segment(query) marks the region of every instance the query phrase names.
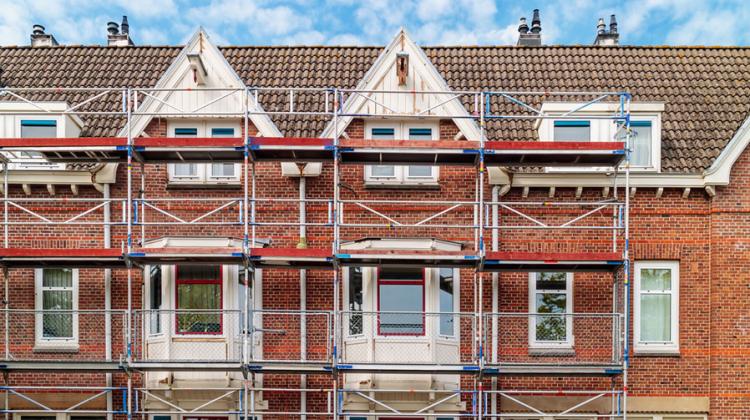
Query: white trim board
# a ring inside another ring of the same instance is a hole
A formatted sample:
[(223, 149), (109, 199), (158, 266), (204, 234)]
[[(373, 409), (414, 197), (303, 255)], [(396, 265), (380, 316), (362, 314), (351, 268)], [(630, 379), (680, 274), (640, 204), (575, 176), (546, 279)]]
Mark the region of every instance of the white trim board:
[[(244, 89), (245, 85), (244, 81), (240, 78), (221, 52), (210, 40), (206, 32), (201, 26), (195, 33), (156, 84), (153, 88), (160, 89), (169, 89), (179, 87), (180, 82), (192, 72), (189, 56), (198, 55), (207, 66), (208, 73), (205, 77), (205, 86), (213, 88), (229, 88)], [(266, 137), (282, 137), (281, 132), (272, 121), (259, 104), (256, 106), (252, 101), (248, 101), (248, 109), (251, 113), (249, 118), (258, 130), (260, 135)], [(131, 122), (131, 132), (134, 137), (140, 135), (145, 129), (153, 117), (149, 115), (136, 115)], [(137, 112), (150, 113), (158, 112), (165, 105), (151, 98), (146, 98), (138, 108)], [(152, 92), (153, 95), (164, 101), (169, 97), (170, 92)], [(121, 129), (119, 136), (125, 137), (128, 133), (127, 125)], [(237, 100), (239, 109), (242, 110), (242, 100)], [(195, 86), (194, 91), (200, 91), (200, 86)], [(237, 115), (234, 119), (242, 119), (242, 115)], [(210, 117), (199, 117), (205, 119)]]

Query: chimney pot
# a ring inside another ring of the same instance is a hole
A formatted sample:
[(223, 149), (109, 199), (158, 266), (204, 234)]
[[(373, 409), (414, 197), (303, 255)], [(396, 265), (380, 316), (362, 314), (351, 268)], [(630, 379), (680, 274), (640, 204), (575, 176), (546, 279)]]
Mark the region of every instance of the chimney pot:
[(122, 35), (123, 34), (128, 35), (129, 33), (129, 25), (128, 21), (127, 16), (123, 16), (122, 19), (121, 25), (120, 26)]
[(119, 27), (117, 23), (111, 21), (107, 23), (107, 31), (109, 35), (118, 35), (119, 31)]
[(34, 24), (32, 28), (32, 34), (35, 35), (44, 35), (45, 33), (45, 27), (43, 26), (38, 24)]
[(522, 34), (526, 34), (529, 32), (529, 28), (525, 17), (521, 17), (519, 23), (518, 32)]
[(607, 46), (614, 46), (619, 45), (619, 35), (617, 32), (617, 25), (615, 15), (610, 15), (610, 23), (609, 30), (607, 30), (603, 17), (598, 19), (597, 28), (597, 33), (596, 37), (594, 41), (594, 45)]
[(597, 26), (597, 31), (599, 35), (605, 34), (606, 28), (603, 18), (599, 18)]
[(541, 25), (539, 9), (534, 9), (533, 12), (533, 17), (532, 21), (531, 32), (535, 34), (539, 34), (541, 31)]
[(618, 30), (618, 25), (617, 23), (615, 14), (612, 14), (610, 17), (610, 33), (615, 34), (617, 34)]

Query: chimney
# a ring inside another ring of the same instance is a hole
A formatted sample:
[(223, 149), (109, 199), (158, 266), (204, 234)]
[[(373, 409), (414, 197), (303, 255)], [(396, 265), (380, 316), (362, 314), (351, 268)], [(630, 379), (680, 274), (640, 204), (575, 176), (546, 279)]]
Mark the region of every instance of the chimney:
[(45, 29), (43, 25), (35, 24), (32, 28), (32, 33), (30, 38), (32, 47), (49, 47), (59, 45), (53, 35), (45, 33)]
[(519, 34), (517, 45), (522, 46), (541, 46), (541, 23), (539, 9), (534, 9), (533, 13), (531, 29), (529, 30), (525, 17), (521, 17), (518, 30)]
[(118, 26), (117, 22), (107, 22), (107, 45), (120, 47), (123, 46), (130, 46), (134, 45), (129, 35), (129, 24), (126, 16), (123, 16), (122, 23)]
[(617, 31), (617, 24), (615, 15), (613, 14), (610, 18), (609, 30), (607, 30), (603, 18), (599, 18), (597, 26), (597, 35), (594, 42), (594, 45), (609, 46), (614, 46), (619, 45), (619, 34)]

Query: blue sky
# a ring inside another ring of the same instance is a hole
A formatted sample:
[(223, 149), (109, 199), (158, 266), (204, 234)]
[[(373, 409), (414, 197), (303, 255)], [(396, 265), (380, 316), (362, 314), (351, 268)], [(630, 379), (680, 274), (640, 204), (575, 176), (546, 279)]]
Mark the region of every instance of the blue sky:
[(202, 2), (182, 0), (0, 0), (0, 45), (28, 45), (32, 23), (40, 23), (63, 44), (103, 44), (106, 38), (106, 22), (112, 20), (119, 23), (122, 15), (128, 15), (133, 39), (139, 45), (181, 44), (201, 25), (206, 28), (214, 41), (222, 45), (304, 44), (309, 45), (384, 45), (402, 25), (422, 45), (468, 45), (515, 44), (518, 20), (522, 15), (530, 19), (533, 7), (541, 10), (543, 42), (549, 44), (590, 44), (594, 38), (597, 18), (617, 14), (622, 44), (653, 45), (750, 45), (750, 33), (746, 25), (750, 20), (750, 0), (539, 0), (535, 2), (496, 0), (299, 0), (280, 1), (260, 0), (215, 0)]

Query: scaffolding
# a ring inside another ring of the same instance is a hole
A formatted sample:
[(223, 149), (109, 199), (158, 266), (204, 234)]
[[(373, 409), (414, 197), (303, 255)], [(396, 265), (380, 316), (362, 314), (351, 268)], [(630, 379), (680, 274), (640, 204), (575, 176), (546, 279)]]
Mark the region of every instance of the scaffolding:
[[(33, 370), (124, 373), (128, 381), (121, 387), (104, 387), (92, 399), (111, 392), (123, 396), (122, 407), (95, 412), (132, 416), (157, 413), (180, 414), (229, 414), (248, 418), (259, 415), (334, 418), (370, 416), (489, 418), (549, 416), (574, 416), (593, 402), (609, 398), (610, 411), (598, 417), (627, 418), (629, 302), (630, 96), (627, 92), (431, 91), (276, 88), (246, 87), (231, 89), (159, 89), (1, 88), (3, 99), (29, 104), (33, 110), (0, 112), (4, 114), (80, 116), (117, 119), (124, 127), (119, 136), (78, 138), (0, 138), (3, 175), (3, 243), (0, 258), (5, 284), (5, 356), (0, 368), (5, 374), (6, 414), (15, 412), (8, 405), (8, 394), (32, 401), (24, 392), (33, 388), (8, 384), (8, 373)], [(424, 360), (382, 361), (346, 348), (351, 328), (372, 329), (388, 314), (344, 311), (341, 306), (342, 269), (353, 266), (394, 267), (446, 267), (474, 270), (474, 312), (421, 314), (421, 329), (447, 321), (460, 326), (456, 341), (463, 352), (456, 358), (433, 356)], [(85, 361), (63, 354), (48, 353), (41, 359), (9, 334), (10, 325), (34, 324), (41, 314), (11, 308), (8, 295), (10, 270), (43, 267), (126, 269), (127, 275), (127, 308), (122, 311), (66, 311), (61, 317), (101, 317), (109, 340), (121, 330), (122, 355), (103, 354)], [(249, 293), (241, 309), (194, 314), (133, 308), (133, 271), (148, 265), (197, 264), (235, 264), (244, 274), (244, 286), (249, 288), (253, 270), (266, 268), (319, 269), (332, 272), (332, 311), (251, 309)], [(529, 357), (525, 344), (504, 342), (502, 331), (522, 330), (551, 315), (483, 310), (484, 282), (490, 273), (494, 285), (500, 272), (556, 272), (560, 271), (605, 272), (613, 274), (613, 312), (554, 314), (577, 328), (595, 331), (588, 344), (596, 351), (542, 364)], [(343, 165), (377, 165), (473, 166), (475, 173), (473, 198), (466, 200), (363, 200), (343, 197), (341, 176)], [(67, 214), (45, 215), (60, 198), (10, 197), (8, 171), (20, 159), (58, 163), (126, 164), (126, 197), (64, 198), (73, 207)], [(486, 198), (488, 166), (516, 168), (557, 167), (610, 168), (613, 198), (566, 201), (502, 200), (495, 194)], [(239, 163), (242, 194), (229, 197), (148, 197), (144, 167), (148, 164), (183, 163)], [(220, 320), (224, 333), (231, 327), (233, 343), (224, 355), (182, 359), (149, 353), (144, 332), (160, 322), (174, 324), (187, 316), (202, 320), (202, 328), (212, 328), (211, 320)], [(355, 139), (343, 134), (347, 120), (381, 119), (469, 120), (479, 128), (479, 138), (428, 141)], [(258, 197), (256, 162), (330, 163), (332, 167), (331, 197), (325, 199)], [(488, 125), (516, 121), (573, 120), (582, 118), (612, 121), (621, 141), (504, 141), (488, 135)], [(213, 389), (208, 402), (187, 409), (166, 400), (157, 389), (133, 385), (134, 373), (192, 370), (238, 372), (238, 385)], [(343, 244), (348, 231), (365, 229), (412, 232), (443, 230), (470, 231), (473, 246), (459, 251), (387, 251), (354, 249)], [(118, 248), (96, 247), (77, 249), (43, 248), (17, 243), (10, 230), (24, 226), (99, 226), (124, 229), (126, 238)], [(239, 118), (242, 136), (223, 138), (136, 137), (135, 125), (140, 118)], [(602, 231), (607, 244), (585, 252), (533, 252), (502, 248), (503, 231)], [(408, 373), (468, 376), (471, 386), (450, 390), (351, 389), (344, 384), (346, 374)], [(196, 227), (233, 229), (239, 240), (215, 247), (148, 247), (152, 228)], [(498, 377), (513, 376), (597, 376), (612, 379), (610, 390), (498, 389)], [(329, 121), (323, 138), (270, 138), (251, 135), (252, 117), (299, 118), (313, 117)], [(330, 232), (330, 248), (267, 247), (258, 231), (279, 227), (313, 227)], [(322, 409), (296, 412), (264, 408), (255, 399), (272, 393), (321, 393), (327, 402)], [(290, 350), (269, 356), (254, 352), (254, 341), (268, 341), (275, 331), (294, 343), (307, 340), (312, 325), (316, 328), (318, 351), (314, 357)], [(256, 377), (268, 373), (329, 376), (332, 388), (266, 388), (257, 385)], [(264, 220), (257, 210), (268, 205), (294, 209), (310, 205), (322, 209), (314, 221)], [(522, 396), (549, 394), (579, 397), (567, 409), (554, 414), (525, 401)], [(405, 113), (391, 107), (381, 98), (388, 95), (422, 96), (430, 105), (418, 112)], [(398, 408), (381, 400), (380, 393), (427, 393), (420, 407)], [(574, 100), (581, 105), (565, 113), (547, 114), (532, 101)], [(78, 99), (64, 111), (50, 111), (38, 100), (52, 95)], [(189, 108), (173, 105), (171, 97), (201, 93), (210, 99)], [(593, 104), (615, 101), (614, 111), (605, 115), (586, 113)], [(418, 217), (402, 217), (387, 212), (402, 205), (417, 208)], [(455, 115), (443, 112), (444, 104), (458, 100), (469, 112)], [(266, 96), (286, 99), (278, 109), (261, 109)], [(242, 109), (229, 112), (214, 108), (229, 100), (238, 100)], [(352, 97), (369, 104), (368, 112), (346, 108)], [(146, 411), (141, 400), (147, 397), (164, 405), (162, 410)], [(505, 399), (526, 411), (504, 412), (498, 401)], [(216, 410), (212, 404), (236, 396), (237, 405)], [(553, 220), (545, 220), (539, 210), (562, 209)], [(98, 110), (104, 100), (119, 104), (119, 110)], [(454, 411), (435, 411), (439, 405), (454, 402)], [(365, 221), (349, 215), (353, 209), (369, 216)], [(197, 208), (180, 213), (180, 203), (191, 203)], [(266, 320), (285, 320), (268, 328)], [(89, 401), (62, 409), (66, 413)], [(445, 220), (459, 212), (458, 222)], [(518, 112), (498, 112), (513, 106)], [(55, 410), (36, 402), (44, 411)], [(147, 112), (149, 104), (161, 108)]]

